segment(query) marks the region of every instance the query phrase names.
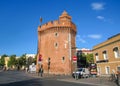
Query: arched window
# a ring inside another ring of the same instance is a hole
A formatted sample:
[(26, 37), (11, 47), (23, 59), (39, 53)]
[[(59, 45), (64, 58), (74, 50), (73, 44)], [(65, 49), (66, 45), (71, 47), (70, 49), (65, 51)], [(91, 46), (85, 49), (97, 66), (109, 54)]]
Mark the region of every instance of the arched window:
[(95, 55), (96, 61), (99, 61), (99, 57), (97, 52)]
[(119, 51), (118, 47), (115, 47), (113, 50), (115, 58), (118, 58), (120, 55), (119, 56)]
[(110, 67), (108, 66), (104, 69), (106, 70), (106, 74), (110, 74)]
[(58, 33), (56, 32), (54, 33), (55, 37), (58, 37)]
[(106, 49), (104, 52), (103, 50), (103, 56), (106, 61), (108, 58)]
[(62, 58), (62, 62), (64, 62), (65, 61), (65, 57), (63, 56)]
[(54, 43), (55, 48), (58, 48), (58, 43), (56, 43), (58, 42)]

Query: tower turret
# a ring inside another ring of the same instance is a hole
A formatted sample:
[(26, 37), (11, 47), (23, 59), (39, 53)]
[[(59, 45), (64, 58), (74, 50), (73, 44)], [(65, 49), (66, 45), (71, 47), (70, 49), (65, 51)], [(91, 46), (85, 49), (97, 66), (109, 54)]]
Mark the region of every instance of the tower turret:
[(71, 21), (71, 19), (72, 17), (68, 15), (68, 14), (65, 10), (60, 17), (59, 15), (59, 20), (62, 21)]

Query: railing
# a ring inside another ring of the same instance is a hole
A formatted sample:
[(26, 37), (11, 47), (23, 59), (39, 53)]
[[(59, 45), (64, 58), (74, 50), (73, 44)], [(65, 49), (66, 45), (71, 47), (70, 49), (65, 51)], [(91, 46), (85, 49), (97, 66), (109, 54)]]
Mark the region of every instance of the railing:
[(96, 61), (96, 63), (108, 62), (110, 60), (98, 60), (100, 61)]

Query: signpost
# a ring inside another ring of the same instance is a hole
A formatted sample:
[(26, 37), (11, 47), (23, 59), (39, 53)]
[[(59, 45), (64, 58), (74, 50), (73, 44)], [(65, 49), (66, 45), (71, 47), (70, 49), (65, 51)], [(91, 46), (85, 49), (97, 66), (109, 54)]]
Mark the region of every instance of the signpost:
[(42, 67), (42, 55), (40, 53), (38, 56), (38, 69), (37, 73), (38, 71), (38, 75), (39, 77), (40, 70)]
[(76, 64), (77, 60), (77, 56), (73, 56), (72, 60), (73, 58), (73, 62), (75, 62)]
[(73, 56), (73, 59), (72, 57), (74, 65), (75, 69), (74, 69), (76, 73), (75, 74), (75, 79), (77, 80), (78, 79), (77, 68), (77, 56)]

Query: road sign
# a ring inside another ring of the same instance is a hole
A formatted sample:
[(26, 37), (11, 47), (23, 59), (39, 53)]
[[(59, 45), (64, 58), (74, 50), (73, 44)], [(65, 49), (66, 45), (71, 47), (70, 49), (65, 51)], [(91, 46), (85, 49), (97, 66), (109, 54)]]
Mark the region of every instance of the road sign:
[(75, 63), (77, 60), (77, 56), (73, 56), (73, 58), (72, 58)]

